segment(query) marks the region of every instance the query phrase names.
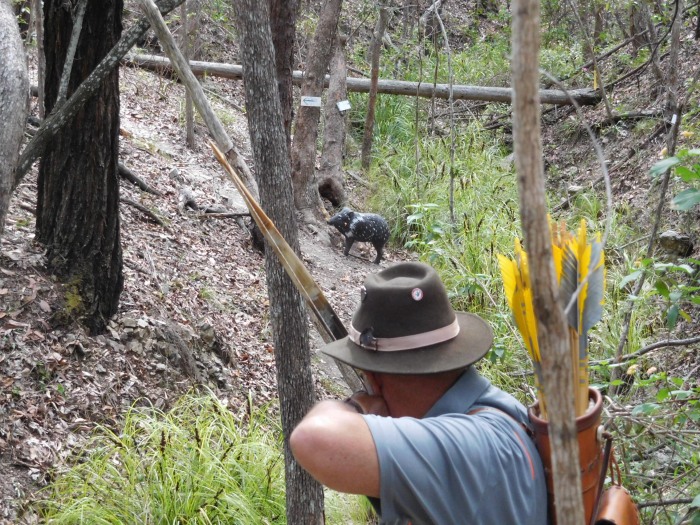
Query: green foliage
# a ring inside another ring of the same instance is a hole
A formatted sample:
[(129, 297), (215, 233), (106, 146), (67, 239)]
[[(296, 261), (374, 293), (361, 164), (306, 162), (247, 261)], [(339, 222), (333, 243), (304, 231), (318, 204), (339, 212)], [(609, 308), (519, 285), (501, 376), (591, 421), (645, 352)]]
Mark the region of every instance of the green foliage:
[(700, 201), (700, 163), (693, 161), (700, 153), (700, 149), (684, 150), (679, 151), (675, 156), (664, 159), (658, 162), (651, 168), (650, 173), (652, 177), (657, 178), (668, 170), (672, 169), (677, 176), (691, 187), (681, 192), (674, 197), (672, 201), (672, 207), (677, 210), (682, 211), (689, 211), (695, 207)]
[(691, 525), (700, 525), (700, 493), (694, 499), (690, 506), (692, 510), (691, 511)]
[[(54, 482), (47, 488), (37, 506), (46, 524), (124, 524), (128, 523), (249, 524), (286, 524), (285, 507), (284, 462), (280, 429), (266, 409), (252, 407), (235, 414), (212, 394), (204, 396), (191, 394), (182, 397), (173, 409), (166, 413), (153, 408), (133, 408), (127, 413), (122, 430), (117, 433), (105, 427), (98, 427), (83, 453), (72, 466), (56, 474)], [(347, 523), (349, 517), (359, 523), (368, 512), (355, 498), (329, 494), (327, 509), (330, 523)]]
[(185, 396), (169, 414), (153, 409), (132, 409), (127, 415), (123, 430), (118, 434), (104, 427), (98, 428), (83, 457), (67, 471), (59, 473), (42, 503), (42, 513), (48, 523), (248, 523), (284, 522), (283, 460), (279, 449), (280, 437), (278, 429), (270, 429), (262, 411), (253, 412), (250, 418), (238, 417), (213, 396), (205, 397)]
[(77, 282), (69, 284), (65, 292), (65, 311), (68, 316), (74, 316), (80, 314), (83, 309), (83, 302)]
[(210, 11), (212, 19), (217, 22), (229, 25), (233, 25), (233, 18), (230, 5), (223, 0), (210, 0)]
[(699, 265), (700, 261), (691, 259), (686, 264), (679, 264), (655, 262), (651, 259), (643, 259), (640, 268), (626, 276), (621, 282), (621, 287), (640, 278), (642, 272), (649, 272), (653, 279), (653, 287), (649, 293), (660, 297), (664, 300), (664, 315), (668, 329), (675, 328), (680, 316), (689, 322), (693, 322), (687, 308), (693, 305), (700, 305), (700, 276), (697, 271), (692, 265)]

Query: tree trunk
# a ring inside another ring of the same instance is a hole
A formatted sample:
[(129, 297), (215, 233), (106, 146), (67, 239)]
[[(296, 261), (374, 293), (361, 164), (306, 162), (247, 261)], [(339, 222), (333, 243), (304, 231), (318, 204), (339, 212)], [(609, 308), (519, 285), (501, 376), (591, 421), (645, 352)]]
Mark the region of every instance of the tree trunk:
[(404, 0), (402, 10), (402, 37), (405, 41), (413, 32), (418, 15), (419, 9), (420, 8), (419, 4), (413, 0)]
[(541, 113), (538, 95), (540, 30), (539, 23), (539, 0), (514, 0), (513, 7), (512, 68), (515, 93), (514, 98), (513, 132), (516, 168), (518, 179), (521, 221), (529, 260), (542, 262), (530, 266), (538, 339), (542, 361), (543, 387), (546, 395), (552, 458), (553, 482), (556, 505), (556, 517), (558, 525), (581, 525), (585, 523), (579, 466), (578, 442), (574, 412), (574, 389), (571, 371), (573, 366), (569, 349), (569, 337), (563, 310), (558, 298), (558, 288), (553, 261), (546, 205), (541, 134)]
[(0, 54), (3, 58), (3, 65), (0, 69), (0, 136), (0, 238), (2, 237), (7, 212), (13, 188), (14, 174), (19, 156), (19, 151), (23, 136), (28, 109), (28, 103), (29, 87), (25, 55), (15, 16), (10, 4), (7, 0), (0, 0), (0, 36)]
[(645, 33), (646, 25), (639, 5), (635, 2), (631, 2), (629, 9), (629, 32), (633, 39), (631, 43), (632, 45), (632, 56), (636, 58), (640, 49), (645, 45), (645, 40), (647, 33)]
[(365, 122), (361, 159), (361, 163), (363, 170), (368, 171), (370, 164), (372, 141), (374, 126), (378, 79), (379, 73), (379, 63), (382, 46), (382, 40), (386, 26), (388, 17), (388, 10), (381, 7), (373, 35), (371, 46), (371, 83), (366, 117)]
[[(194, 126), (194, 108), (191, 94), (186, 89), (185, 94), (185, 125), (186, 143), (189, 149), (194, 149), (195, 145)], [(186, 0), (181, 6), (181, 42), (180, 47), (186, 62), (192, 57), (190, 41), (190, 32), (188, 18), (188, 6)], [(195, 16), (197, 16), (195, 11)]]
[(319, 100), (323, 92), (325, 77), (333, 50), (341, 8), (342, 0), (327, 0), (323, 6), (315, 35), (308, 54), (306, 72), (301, 91), (302, 101), (297, 118), (291, 155), (292, 161), (292, 177), (294, 192), (294, 200), (296, 208), (301, 214), (303, 223), (309, 225), (323, 221), (323, 212), (315, 173), (316, 155), (316, 145), (320, 115), (320, 102), (316, 105), (306, 105), (305, 100), (313, 100), (312, 104)]
[[(122, 267), (122, 253), (120, 244), (118, 152), (119, 140), (119, 99), (118, 70), (114, 69), (107, 77), (94, 98), (86, 102), (76, 117), (76, 125), (71, 132), (57, 135), (47, 147), (39, 168), (37, 215), (37, 239), (46, 245), (48, 268), (69, 285), (69, 292), (76, 300), (66, 307), (67, 313), (80, 317), (91, 333), (103, 332), (107, 321), (116, 311), (123, 284)], [(90, 0), (86, 12), (68, 87), (69, 97), (120, 38), (121, 31), (122, 0)], [(62, 70), (72, 29), (71, 12), (61, 0), (44, 0), (46, 67), (46, 109), (49, 114), (56, 103)]]
[(681, 28), (683, 20), (684, 0), (677, 0), (675, 3), (675, 12), (674, 21), (671, 30), (671, 34), (668, 65), (667, 68), (667, 77), (668, 81), (667, 90), (666, 110), (669, 120), (675, 115), (678, 109), (679, 81), (679, 77), (678, 73), (681, 42)]
[(294, 67), (294, 53), (296, 22), (298, 7), (298, 0), (269, 0), (271, 29), (275, 54), (277, 81), (288, 151), (291, 151), (291, 127), (293, 119), (293, 85), (292, 78)]
[(318, 190), (321, 196), (329, 200), (335, 208), (345, 204), (346, 198), (344, 189), (343, 164), (343, 157), (345, 143), (347, 115), (346, 111), (338, 107), (338, 103), (347, 101), (345, 44), (347, 40), (345, 36), (339, 35), (336, 40), (335, 49), (330, 68), (330, 79), (326, 103), (324, 110), (324, 143), (320, 162)]
[(45, 117), (44, 104), (44, 87), (45, 63), (43, 33), (43, 13), (41, 8), (42, 0), (32, 0), (32, 8), (34, 15), (34, 19), (37, 47), (37, 72), (38, 94), (37, 101), (38, 115), (41, 120)]
[[(299, 253), (298, 233), (294, 213), (291, 179), (291, 170), (275, 73), (275, 59), (270, 27), (268, 3), (255, 0), (240, 0), (239, 5), (239, 27), (244, 70), (247, 114), (262, 207), (294, 250)], [(273, 249), (266, 249), (265, 262), (272, 328), (274, 338), (277, 376), (284, 439), (287, 515), (287, 523), (322, 524), (324, 520), (322, 487), (294, 461), (289, 448), (288, 437), (292, 430), (314, 403), (315, 396), (310, 364), (309, 337), (304, 306), (301, 296), (277, 259)]]

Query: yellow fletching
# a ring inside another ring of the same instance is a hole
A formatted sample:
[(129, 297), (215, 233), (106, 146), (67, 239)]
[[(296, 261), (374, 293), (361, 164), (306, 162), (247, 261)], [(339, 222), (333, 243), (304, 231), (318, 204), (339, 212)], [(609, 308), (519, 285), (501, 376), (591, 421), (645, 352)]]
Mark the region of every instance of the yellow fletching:
[(533, 360), (539, 361), (540, 357), (537, 338), (536, 323), (532, 301), (532, 292), (530, 286), (526, 255), (517, 239), (515, 243), (516, 260), (511, 260), (501, 255), (498, 258), (503, 278), (504, 288), (508, 304), (513, 314), (516, 325), (522, 336), (526, 347)]
[[(568, 231), (564, 220), (558, 223), (550, 220), (551, 247), (554, 267), (562, 301), (566, 307), (575, 293), (579, 293), (567, 316), (569, 324), (574, 381), (577, 389), (577, 416), (585, 412), (587, 404), (588, 388), (588, 367), (587, 330), (601, 318), (605, 276), (604, 257), (600, 234), (596, 234), (590, 243), (587, 234), (586, 221), (582, 219), (575, 235)], [(498, 254), (499, 264), (503, 278), (504, 290), (517, 327), (523, 338), (525, 346), (533, 361), (538, 383), (541, 370), (541, 359), (537, 334), (537, 320), (534, 313), (533, 296), (529, 275), (528, 258), (519, 240), (515, 239), (513, 260)], [(537, 384), (540, 401), (544, 403), (544, 395)]]

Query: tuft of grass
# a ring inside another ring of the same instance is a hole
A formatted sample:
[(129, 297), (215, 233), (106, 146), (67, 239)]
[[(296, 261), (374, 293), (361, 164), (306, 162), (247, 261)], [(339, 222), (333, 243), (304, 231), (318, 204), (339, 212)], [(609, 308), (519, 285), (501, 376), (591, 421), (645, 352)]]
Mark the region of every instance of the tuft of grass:
[[(284, 466), (281, 430), (266, 409), (249, 407), (236, 415), (214, 395), (189, 394), (182, 397), (168, 413), (152, 407), (129, 409), (120, 433), (99, 426), (80, 457), (69, 467), (57, 473), (52, 484), (46, 488), (36, 506), (43, 522), (49, 524), (163, 524), (167, 523), (210, 524), (286, 524)], [(367, 523), (368, 509), (357, 497), (330, 495), (326, 507), (330, 523)]]
[(153, 408), (143, 409), (133, 408), (127, 413), (122, 431), (118, 434), (105, 427), (99, 427), (79, 460), (67, 470), (59, 473), (40, 503), (41, 513), (47, 524), (80, 523), (104, 524), (143, 523), (238, 523), (242, 524), (283, 522), (285, 513), (284, 481), (279, 429), (271, 427), (264, 410), (254, 411), (250, 417), (236, 415), (212, 395), (204, 397), (186, 395), (168, 414)]

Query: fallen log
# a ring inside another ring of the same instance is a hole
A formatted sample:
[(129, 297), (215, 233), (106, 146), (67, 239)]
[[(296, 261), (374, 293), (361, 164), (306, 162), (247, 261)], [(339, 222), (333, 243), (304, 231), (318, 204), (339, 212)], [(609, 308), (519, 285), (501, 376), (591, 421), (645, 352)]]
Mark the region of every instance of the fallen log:
[[(415, 82), (378, 79), (377, 93), (408, 96), (433, 97), (445, 99), (450, 98), (450, 84), (433, 84), (429, 82)], [(505, 87), (490, 87), (459, 85), (452, 85), (452, 100), (475, 100), (508, 103), (512, 101), (513, 89)], [(545, 104), (571, 105), (573, 100), (580, 105), (595, 105), (602, 99), (597, 91), (589, 88), (568, 91), (568, 95), (563, 90), (547, 89), (540, 89), (540, 101)], [(243, 68), (239, 65), (197, 61), (189, 61), (190, 67), (195, 76), (201, 77), (206, 75), (239, 80), (243, 78)], [(123, 64), (132, 67), (138, 67), (164, 74), (173, 75), (169, 59), (155, 55), (130, 54), (123, 59)], [(347, 77), (347, 90), (353, 92), (370, 93), (370, 79)], [(293, 72), (293, 84), (301, 85), (304, 73), (298, 70)], [(329, 76), (326, 74), (325, 87), (329, 85)]]

